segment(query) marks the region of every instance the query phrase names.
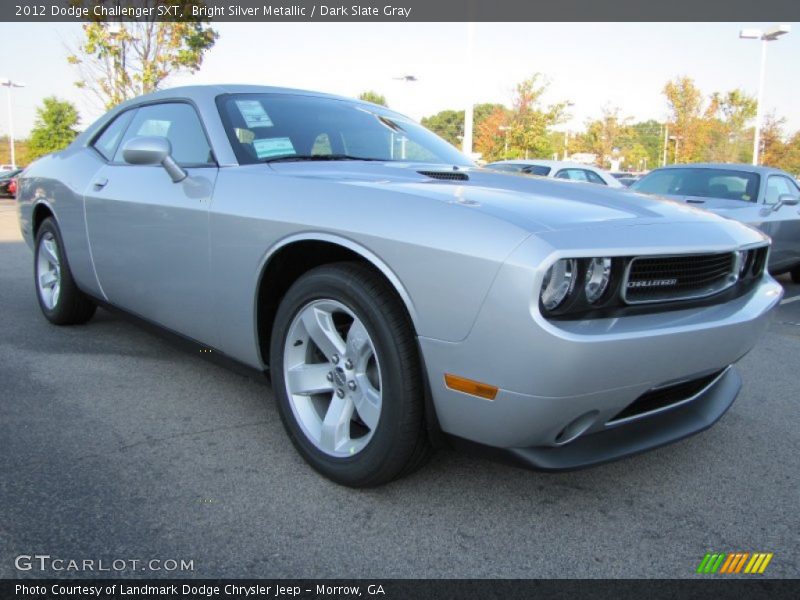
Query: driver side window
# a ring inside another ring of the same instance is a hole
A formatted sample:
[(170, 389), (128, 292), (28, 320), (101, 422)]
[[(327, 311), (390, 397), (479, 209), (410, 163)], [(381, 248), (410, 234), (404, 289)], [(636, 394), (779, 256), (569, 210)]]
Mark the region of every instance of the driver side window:
[(134, 137), (147, 136), (164, 137), (169, 140), (172, 147), (172, 157), (181, 166), (204, 166), (214, 163), (212, 152), (199, 119), (193, 107), (185, 103), (164, 103), (140, 107), (127, 129), (114, 157), (114, 162), (124, 163), (122, 151), (127, 141)]

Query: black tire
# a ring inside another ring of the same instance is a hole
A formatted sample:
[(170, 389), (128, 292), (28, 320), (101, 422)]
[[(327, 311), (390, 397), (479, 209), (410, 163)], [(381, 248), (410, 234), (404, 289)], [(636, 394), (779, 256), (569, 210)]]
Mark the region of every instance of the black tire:
[(791, 272), (790, 272), (793, 283), (800, 284), (800, 266), (798, 266), (791, 270)]
[[(276, 315), (270, 345), (270, 369), (274, 391), (282, 420), (293, 443), (301, 455), (314, 469), (335, 482), (352, 487), (370, 487), (380, 485), (410, 473), (420, 467), (432, 452), (424, 422), (424, 398), (422, 368), (412, 326), (403, 305), (389, 284), (375, 271), (364, 264), (347, 262), (320, 266), (301, 276), (291, 287), (282, 300)], [(284, 374), (284, 347), (294, 318), (310, 303), (321, 299), (337, 301), (354, 313), (363, 324), (372, 340), (380, 368), (382, 402), (380, 417), (370, 439), (355, 456), (336, 457), (326, 454), (304, 433), (291, 407)]]
[[(80, 291), (75, 283), (68, 264), (62, 238), (57, 224), (52, 217), (48, 217), (42, 223), (37, 232), (35, 240), (34, 263), (34, 280), (36, 296), (44, 316), (52, 323), (58, 325), (65, 325), (82, 324), (89, 320), (95, 312), (96, 306), (87, 296)], [(57, 249), (60, 266), (60, 289), (57, 300), (51, 308), (46, 305), (40, 290), (39, 279), (40, 254), (43, 250), (42, 240), (51, 236), (55, 242)]]

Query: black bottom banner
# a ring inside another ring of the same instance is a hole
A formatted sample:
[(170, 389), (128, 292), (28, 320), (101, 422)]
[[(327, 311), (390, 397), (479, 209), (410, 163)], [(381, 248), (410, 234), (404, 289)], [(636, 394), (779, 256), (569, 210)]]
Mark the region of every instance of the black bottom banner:
[(336, 580), (128, 580), (96, 579), (26, 580), (0, 580), (0, 599), (31, 600), (56, 598), (62, 600), (107, 599), (126, 599), (130, 600), (153, 599), (176, 600), (199, 599), (258, 599), (353, 600), (361, 598), (379, 600), (521, 599), (566, 600), (612, 598), (616, 600), (696, 599), (711, 600), (726, 598), (744, 600), (800, 598), (799, 580), (737, 579), (715, 580), (405, 580), (392, 579)]

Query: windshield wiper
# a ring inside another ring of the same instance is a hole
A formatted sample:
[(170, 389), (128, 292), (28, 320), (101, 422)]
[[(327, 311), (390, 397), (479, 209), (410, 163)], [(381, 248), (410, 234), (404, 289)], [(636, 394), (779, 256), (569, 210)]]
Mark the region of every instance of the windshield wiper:
[(270, 158), (266, 158), (260, 161), (264, 163), (279, 162), (302, 161), (342, 161), (347, 160), (370, 161), (383, 161), (383, 159), (355, 156), (344, 154), (315, 154), (313, 155), (289, 155)]

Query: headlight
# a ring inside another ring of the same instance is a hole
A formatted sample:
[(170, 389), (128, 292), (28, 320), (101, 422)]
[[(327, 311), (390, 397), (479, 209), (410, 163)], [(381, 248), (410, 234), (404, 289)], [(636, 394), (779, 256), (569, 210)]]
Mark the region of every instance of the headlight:
[(543, 281), (540, 299), (545, 309), (550, 310), (557, 308), (574, 289), (577, 271), (577, 263), (575, 259), (561, 259), (554, 264), (546, 273)]
[(738, 268), (738, 278), (741, 279), (744, 277), (747, 271), (751, 264), (750, 257), (751, 259), (752, 254), (746, 250), (741, 250), (737, 252)]
[(593, 303), (597, 302), (605, 293), (609, 285), (612, 262), (610, 258), (591, 258), (586, 271), (585, 280), (585, 295), (588, 302)]

